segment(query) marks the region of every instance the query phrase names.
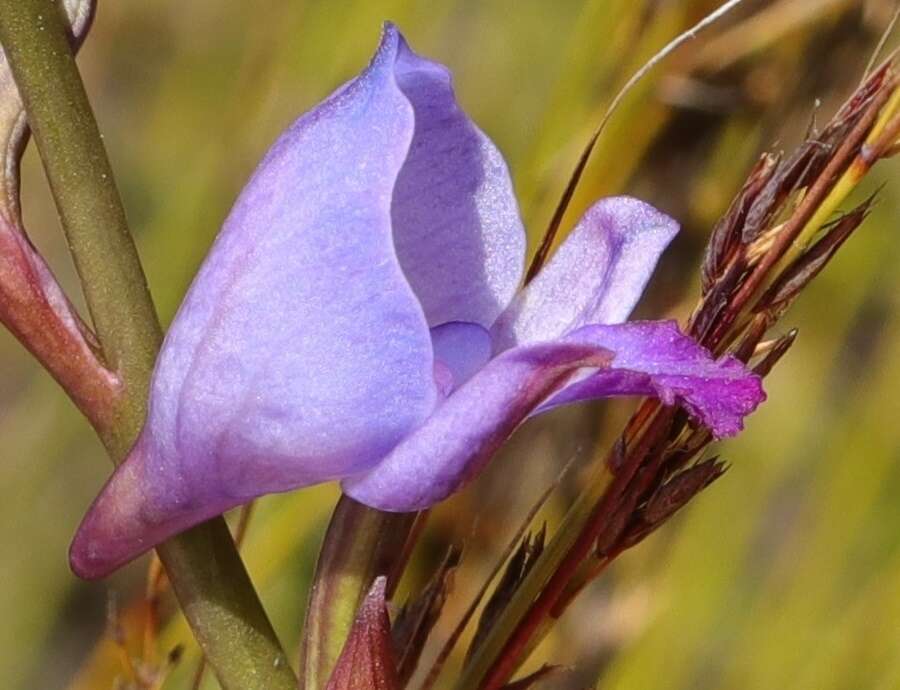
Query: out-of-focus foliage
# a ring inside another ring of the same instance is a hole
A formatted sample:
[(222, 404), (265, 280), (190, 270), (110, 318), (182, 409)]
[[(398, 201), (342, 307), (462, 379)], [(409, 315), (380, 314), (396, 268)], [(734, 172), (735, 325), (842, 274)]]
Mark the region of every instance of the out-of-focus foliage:
[[(900, 185), (895, 162), (877, 168), (858, 198), (885, 182), (873, 214), (785, 320), (800, 327), (800, 340), (769, 381), (770, 400), (750, 422), (746, 434), (721, 449), (732, 469), (677, 520), (625, 557), (573, 607), (527, 668), (547, 658), (579, 669), (544, 681), (553, 688), (753, 689), (758, 688), (892, 688), (900, 685), (900, 444), (900, 279), (897, 274)], [(103, 2), (80, 59), (160, 311), (168, 321), (240, 186), (279, 130), (367, 61), (384, 18), (396, 20), (416, 48), (452, 67), (462, 103), (509, 157), (532, 239), (539, 236), (581, 146), (614, 90), (654, 50), (717, 3), (700, 0), (524, 0), (520, 2), (445, 0), (235, 2)], [(854, 86), (893, 7), (893, 0), (755, 0), (733, 20), (683, 49), (632, 93), (602, 139), (566, 220), (569, 225), (596, 196), (626, 192), (641, 196), (683, 220), (684, 232), (668, 253), (639, 314), (686, 318), (696, 297), (698, 257), (709, 231), (764, 146), (796, 143), (808, 125), (816, 98), (828, 114)], [(164, 596), (160, 639), (144, 653), (144, 560), (104, 584), (81, 584), (66, 569), (65, 548), (77, 521), (108, 471), (102, 449), (69, 403), (10, 336), (0, 333), (0, 674), (5, 688), (111, 688), (117, 674), (127, 678), (115, 643), (98, 643), (106, 628), (107, 597), (113, 595), (131, 623), (122, 627), (132, 654), (146, 658), (186, 645), (165, 690), (188, 689), (198, 659), (189, 633)], [(584, 462), (613, 438), (629, 406), (616, 404), (554, 414), (522, 430), (481, 481), (435, 512), (404, 589), (423, 582), (449, 540), (468, 542), (438, 638), (447, 634), (531, 502), (574, 453)], [(295, 650), (316, 549), (337, 491), (332, 486), (262, 500), (245, 543), (247, 562), (286, 645)], [(76, 285), (35, 153), (28, 151), (23, 182), (26, 225), (72, 295)], [(577, 470), (568, 487), (543, 513), (554, 522), (577, 483)]]

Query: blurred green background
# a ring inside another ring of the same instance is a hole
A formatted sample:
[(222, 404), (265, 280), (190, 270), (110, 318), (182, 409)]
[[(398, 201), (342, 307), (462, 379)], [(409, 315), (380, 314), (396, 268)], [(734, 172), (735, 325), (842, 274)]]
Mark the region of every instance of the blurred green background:
[[(874, 214), (784, 321), (800, 328), (800, 341), (768, 381), (769, 401), (749, 422), (746, 434), (720, 449), (732, 469), (672, 523), (625, 557), (573, 607), (536, 656), (574, 667), (542, 687), (642, 689), (900, 688), (900, 271), (900, 181), (896, 161), (877, 167), (857, 196), (884, 185)], [(397, 0), (101, 1), (94, 28), (79, 58), (160, 312), (168, 322), (239, 188), (278, 131), (366, 63), (384, 18), (396, 20), (415, 49), (452, 67), (462, 104), (508, 156), (532, 239), (539, 237), (581, 147), (615, 89), (654, 51), (717, 4), (703, 0)], [(632, 93), (602, 139), (566, 224), (598, 196), (621, 192), (640, 195), (683, 221), (684, 231), (669, 251), (638, 314), (686, 318), (696, 298), (698, 260), (708, 234), (762, 149), (791, 146), (805, 133), (817, 99), (822, 122), (853, 89), (895, 5), (894, 0), (751, 0), (734, 18), (682, 49)], [(146, 558), (104, 583), (83, 584), (68, 572), (65, 549), (78, 521), (109, 470), (102, 448), (66, 399), (10, 336), (0, 335), (0, 675), (4, 689), (113, 688), (124, 668), (106, 631), (108, 604), (140, 621)], [(405, 587), (416, 586), (450, 541), (466, 541), (466, 555), (437, 637), (445, 637), (530, 504), (571, 456), (584, 465), (613, 438), (629, 407), (620, 403), (556, 413), (522, 429), (480, 481), (435, 512)], [(320, 487), (262, 500), (244, 545), (249, 566), (288, 649), (296, 649), (308, 581), (336, 488)], [(26, 226), (79, 305), (77, 284), (33, 147), (26, 155), (23, 187)], [(161, 637), (144, 658), (187, 644), (164, 690), (188, 689), (198, 657), (184, 626), (166, 601)], [(578, 486), (578, 471), (545, 511), (552, 527)], [(125, 645), (137, 655), (142, 635), (125, 625)]]

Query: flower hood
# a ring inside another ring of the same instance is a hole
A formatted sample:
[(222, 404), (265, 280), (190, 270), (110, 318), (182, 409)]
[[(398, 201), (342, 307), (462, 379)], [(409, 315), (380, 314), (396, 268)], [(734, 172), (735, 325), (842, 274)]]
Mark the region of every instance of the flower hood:
[(350, 497), (390, 512), (423, 509), (448, 496), (479, 471), (516, 427), (530, 416), (563, 403), (621, 395), (651, 395), (682, 406), (719, 436), (732, 435), (763, 397), (760, 381), (732, 358), (717, 361), (670, 322), (625, 322), (678, 224), (642, 201), (622, 197), (602, 200), (592, 207), (536, 279), (521, 289), (526, 239), (507, 167), (498, 150), (457, 105), (447, 69), (412, 52), (396, 28), (389, 24), (368, 68), (290, 126), (272, 147), (242, 191), (176, 315), (159, 356), (153, 378), (146, 424), (129, 456), (107, 483), (82, 523), (71, 549), (72, 568), (84, 577), (100, 577), (176, 533), (260, 495), (338, 479)]

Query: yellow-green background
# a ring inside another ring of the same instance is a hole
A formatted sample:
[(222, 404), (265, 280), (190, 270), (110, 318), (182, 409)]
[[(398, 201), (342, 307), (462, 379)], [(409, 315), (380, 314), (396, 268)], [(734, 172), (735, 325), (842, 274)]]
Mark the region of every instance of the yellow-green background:
[[(767, 384), (771, 400), (750, 421), (745, 435), (720, 449), (732, 470), (673, 523), (628, 555), (578, 603), (539, 653), (578, 670), (545, 683), (547, 688), (661, 689), (900, 688), (900, 251), (900, 186), (895, 162), (877, 167), (864, 188), (885, 184), (874, 214), (785, 320), (802, 331), (797, 345)], [(510, 162), (532, 240), (539, 236), (579, 149), (614, 88), (654, 50), (716, 4), (699, 0), (393, 0), (105, 1), (80, 59), (160, 313), (168, 321), (243, 180), (281, 128), (365, 64), (384, 18), (396, 20), (416, 49), (451, 66), (462, 104), (501, 147)], [(662, 264), (639, 314), (685, 318), (696, 296), (696, 262), (709, 231), (763, 147), (797, 143), (819, 98), (823, 121), (856, 83), (892, 8), (893, 0), (783, 0), (747, 3), (748, 11), (682, 50), (633, 92), (605, 135), (574, 204), (576, 213), (597, 196), (626, 192), (642, 196), (681, 219), (685, 228)], [(84, 584), (68, 573), (65, 548), (78, 520), (109, 469), (101, 448), (60, 392), (6, 333), (0, 335), (0, 680), (3, 689), (112, 688), (118, 663), (101, 644), (110, 592), (123, 610), (141, 596), (146, 560), (102, 584)], [(556, 414), (522, 431), (481, 481), (436, 513), (412, 569), (415, 583), (450, 540), (466, 540), (468, 551), (438, 636), (445, 635), (531, 501), (573, 453), (584, 462), (613, 435), (627, 408), (617, 404)], [(286, 645), (295, 650), (310, 572), (335, 489), (323, 487), (263, 500), (246, 544), (249, 565)], [(26, 224), (73, 297), (78, 290), (35, 154), (28, 151), (24, 177)], [(165, 689), (184, 689), (197, 657), (190, 646)], [(577, 476), (546, 511), (552, 527), (577, 485)], [(162, 650), (189, 639), (176, 619), (163, 633)]]

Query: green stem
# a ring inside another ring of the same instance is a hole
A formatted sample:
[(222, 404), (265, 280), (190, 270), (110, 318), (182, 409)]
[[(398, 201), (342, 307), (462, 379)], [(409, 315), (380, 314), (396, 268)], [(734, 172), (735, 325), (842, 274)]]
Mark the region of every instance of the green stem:
[[(26, 109), (107, 365), (120, 376), (125, 392), (113, 423), (100, 433), (115, 462), (123, 460), (143, 424), (151, 372), (163, 336), (102, 141), (69, 44), (60, 3), (53, 0), (0, 0), (0, 38)], [(226, 690), (293, 690), (297, 683), (222, 518), (215, 519), (165, 543), (158, 550), (177, 596), (208, 661)]]
[(142, 422), (148, 381), (163, 334), (160, 328), (100, 134), (81, 81), (63, 24), (62, 7), (52, 0), (3, 0), (0, 4), (0, 37), (27, 111), (28, 122), (35, 137), (91, 315), (108, 367), (119, 374), (131, 391), (114, 435), (121, 436), (116, 446), (128, 446)]
[(416, 513), (388, 513), (369, 508), (343, 495), (333, 512), (320, 552), (308, 605), (300, 665), (301, 687), (305, 690), (322, 690), (326, 685), (344, 646), (361, 604), (376, 577), (380, 575), (397, 576), (397, 566), (416, 518)]

